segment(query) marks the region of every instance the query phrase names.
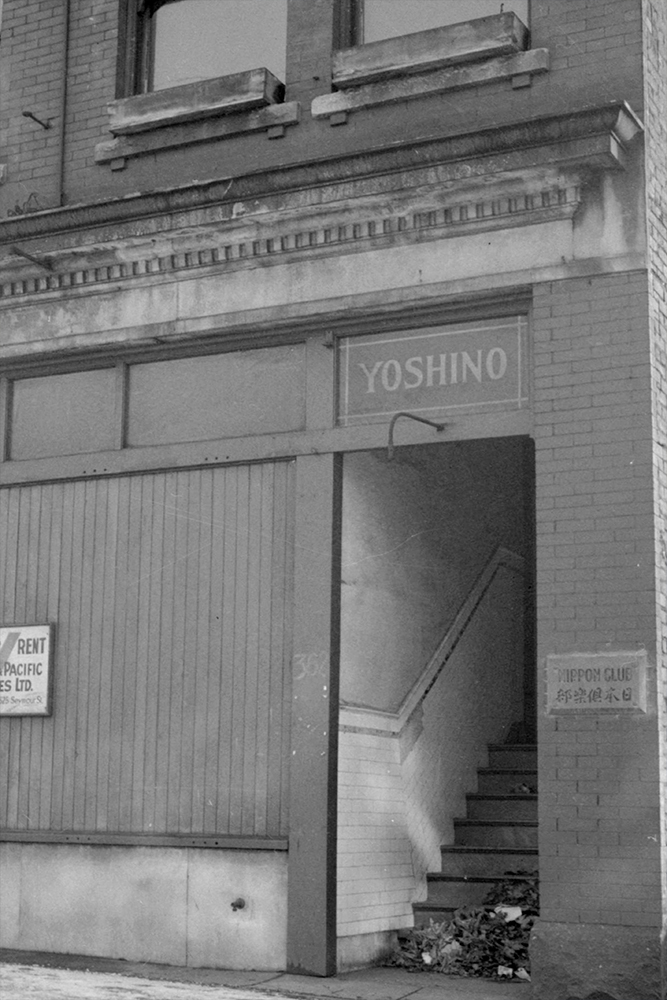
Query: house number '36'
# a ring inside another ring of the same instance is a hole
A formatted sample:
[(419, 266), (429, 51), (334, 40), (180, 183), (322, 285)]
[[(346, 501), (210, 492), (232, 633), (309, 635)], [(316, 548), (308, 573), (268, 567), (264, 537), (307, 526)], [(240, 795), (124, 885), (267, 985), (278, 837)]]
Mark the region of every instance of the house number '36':
[(307, 654), (303, 653), (295, 654), (293, 659), (295, 671), (294, 679), (298, 681), (307, 678), (322, 677), (326, 677), (328, 673), (329, 655), (328, 651), (320, 651)]

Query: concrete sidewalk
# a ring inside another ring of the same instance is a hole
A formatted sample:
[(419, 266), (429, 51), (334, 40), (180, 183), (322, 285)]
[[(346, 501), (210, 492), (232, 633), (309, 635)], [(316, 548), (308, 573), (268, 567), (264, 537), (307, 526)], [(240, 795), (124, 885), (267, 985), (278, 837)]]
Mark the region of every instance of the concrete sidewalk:
[(371, 968), (324, 979), (273, 972), (244, 972), (204, 969), (195, 969), (74, 956), (0, 950), (0, 995), (3, 1000), (276, 1000), (283, 997), (316, 1000), (401, 1000), (408, 997), (412, 1000), (529, 1000), (532, 993), (528, 984), (492, 982), (484, 980), (444, 976), (436, 973), (412, 973), (392, 968)]

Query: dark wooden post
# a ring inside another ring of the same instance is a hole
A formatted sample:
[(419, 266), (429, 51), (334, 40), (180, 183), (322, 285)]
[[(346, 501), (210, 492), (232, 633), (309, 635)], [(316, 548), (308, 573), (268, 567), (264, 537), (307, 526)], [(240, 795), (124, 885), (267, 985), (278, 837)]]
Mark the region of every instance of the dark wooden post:
[(288, 883), (288, 971), (325, 977), (336, 973), (336, 855), (340, 554), (342, 456), (331, 454), (297, 457), (297, 495), (295, 565), (295, 605), (290, 774), (290, 821)]

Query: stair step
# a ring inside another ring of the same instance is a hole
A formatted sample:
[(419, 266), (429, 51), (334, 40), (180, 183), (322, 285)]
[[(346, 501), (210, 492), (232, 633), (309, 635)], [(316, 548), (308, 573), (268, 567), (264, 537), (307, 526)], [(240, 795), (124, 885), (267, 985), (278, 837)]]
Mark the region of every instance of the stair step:
[(441, 847), (442, 874), (458, 876), (501, 876), (506, 873), (518, 870), (536, 871), (538, 864), (538, 851), (536, 847), (500, 847), (448, 845)]
[(537, 794), (514, 794), (506, 795), (480, 794), (467, 794), (467, 815), (468, 819), (485, 820), (508, 820), (513, 821), (528, 820), (537, 821)]
[(427, 901), (413, 904), (413, 908), (415, 927), (427, 927), (431, 920), (436, 923), (449, 922), (452, 918), (457, 907), (443, 907), (436, 903), (430, 903)]
[[(522, 789), (525, 794), (536, 794), (537, 784), (537, 770), (528, 768), (489, 768), (478, 768), (478, 792), (482, 794), (520, 794)], [(527, 787), (531, 792), (524, 792)]]
[(490, 744), (488, 748), (489, 760), (489, 766), (493, 768), (504, 768), (537, 769), (537, 747), (533, 744)]
[(538, 825), (536, 821), (517, 821), (519, 822), (469, 819), (454, 819), (455, 844), (462, 846), (501, 847), (537, 847)]
[[(496, 876), (453, 876), (440, 873), (432, 873), (427, 876), (428, 896), (425, 902), (429, 906), (453, 910), (463, 906), (477, 906), (482, 905), (487, 894), (498, 883), (508, 881), (521, 881), (523, 877), (519, 875), (513, 876), (508, 875)], [(414, 904), (419, 907), (425, 904)]]

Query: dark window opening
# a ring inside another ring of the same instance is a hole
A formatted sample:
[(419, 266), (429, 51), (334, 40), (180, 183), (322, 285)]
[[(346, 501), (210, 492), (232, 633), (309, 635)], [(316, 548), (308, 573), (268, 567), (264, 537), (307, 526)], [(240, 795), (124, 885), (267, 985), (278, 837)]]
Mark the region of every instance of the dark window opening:
[(287, 31), (287, 0), (126, 0), (123, 16), (121, 46), (124, 62), (119, 75), (119, 96), (156, 91), (264, 67), (280, 80), (284, 81)]
[(502, 13), (514, 12), (521, 21), (528, 26), (529, 18), (529, 0), (348, 0), (348, 12), (340, 35), (342, 48), (406, 35), (438, 27), (460, 23)]

